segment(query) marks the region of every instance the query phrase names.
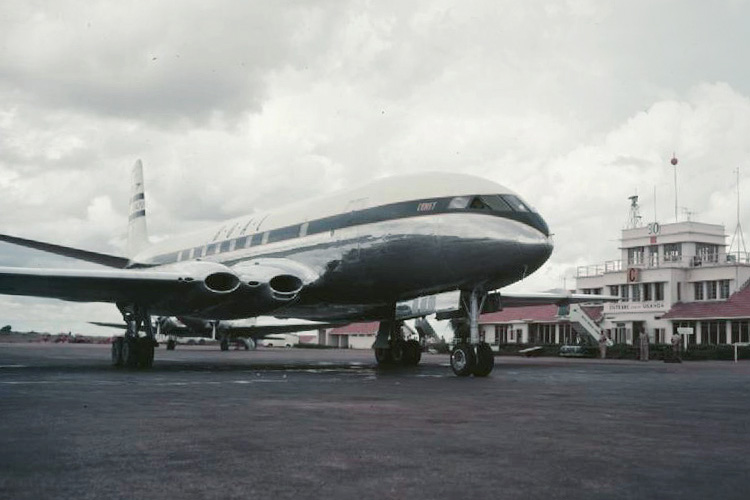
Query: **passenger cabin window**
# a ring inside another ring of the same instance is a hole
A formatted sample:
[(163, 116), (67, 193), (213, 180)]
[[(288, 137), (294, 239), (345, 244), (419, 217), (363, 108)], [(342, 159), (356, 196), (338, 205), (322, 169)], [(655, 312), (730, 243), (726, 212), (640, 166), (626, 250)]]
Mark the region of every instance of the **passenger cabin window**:
[(219, 252), (224, 253), (229, 251), (230, 249), (230, 241), (225, 241), (221, 243)]
[(302, 237), (306, 236), (308, 231), (309, 225), (309, 224), (307, 221), (300, 226), (299, 236)]
[(246, 236), (242, 236), (244, 237), (237, 238), (235, 244), (234, 248), (237, 249), (241, 249), (246, 247), (247, 243), (250, 238)]

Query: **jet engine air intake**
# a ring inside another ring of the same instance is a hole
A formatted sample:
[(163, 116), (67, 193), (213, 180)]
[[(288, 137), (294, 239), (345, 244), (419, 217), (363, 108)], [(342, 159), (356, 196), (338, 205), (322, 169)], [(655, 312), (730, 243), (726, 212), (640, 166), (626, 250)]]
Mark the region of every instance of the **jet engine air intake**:
[(227, 272), (216, 272), (208, 275), (204, 280), (204, 285), (209, 291), (220, 294), (231, 293), (239, 287), (240, 281), (238, 277), (235, 274)]
[(272, 278), (269, 282), (269, 286), (274, 297), (281, 300), (289, 300), (295, 297), (299, 292), (302, 289), (303, 283), (301, 279), (295, 276), (287, 274), (281, 274)]

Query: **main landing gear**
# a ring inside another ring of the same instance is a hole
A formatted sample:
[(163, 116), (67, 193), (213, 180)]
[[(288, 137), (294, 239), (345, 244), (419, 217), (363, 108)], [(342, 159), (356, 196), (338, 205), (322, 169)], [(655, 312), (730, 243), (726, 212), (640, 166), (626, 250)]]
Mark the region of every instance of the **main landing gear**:
[[(127, 326), (125, 336), (115, 338), (112, 343), (111, 352), (112, 365), (116, 367), (137, 368), (149, 368), (153, 366), (154, 356), (154, 350), (157, 345), (147, 308), (132, 305), (131, 307), (119, 307)], [(143, 324), (146, 336), (140, 337), (138, 333)]]
[(374, 346), (376, 360), (379, 366), (417, 366), (421, 360), (422, 350), (420, 342), (414, 339), (406, 340), (403, 335), (402, 328), (402, 322), (396, 321), (383, 321), (380, 324), (376, 340)]
[(478, 320), (486, 295), (481, 289), (474, 289), (468, 294), (462, 294), (462, 299), (469, 319), (469, 337), (459, 337), (457, 332), (456, 344), (451, 354), (450, 360), (452, 369), (457, 376), (467, 376), (484, 377), (490, 374), (494, 367), (494, 354), (490, 346), (485, 342), (480, 342), (478, 327)]

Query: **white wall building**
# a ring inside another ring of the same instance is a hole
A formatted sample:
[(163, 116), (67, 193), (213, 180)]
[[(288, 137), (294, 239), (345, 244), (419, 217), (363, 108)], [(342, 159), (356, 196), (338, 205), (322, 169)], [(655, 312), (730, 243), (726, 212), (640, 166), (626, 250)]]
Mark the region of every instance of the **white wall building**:
[(578, 267), (576, 288), (579, 293), (606, 294), (620, 297), (620, 301), (605, 303), (601, 327), (609, 332), (610, 337), (617, 343), (632, 343), (640, 331), (645, 328), (654, 343), (670, 342), (673, 326), (669, 319), (662, 318), (675, 304), (689, 302), (724, 302), (750, 280), (750, 265), (745, 254), (740, 258), (727, 254), (725, 229), (722, 225), (687, 221), (661, 225), (656, 222), (643, 227), (622, 230), (620, 258), (597, 265)]

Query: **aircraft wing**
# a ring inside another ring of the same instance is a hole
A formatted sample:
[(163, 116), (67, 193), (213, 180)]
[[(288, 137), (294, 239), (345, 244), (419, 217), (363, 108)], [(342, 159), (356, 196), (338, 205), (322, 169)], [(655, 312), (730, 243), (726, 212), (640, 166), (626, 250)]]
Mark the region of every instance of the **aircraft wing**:
[(346, 323), (299, 323), (297, 324), (269, 325), (261, 325), (238, 327), (229, 327), (226, 331), (231, 337), (250, 337), (255, 339), (268, 338), (269, 335), (277, 335), (287, 333), (291, 333), (338, 327), (345, 325)]
[(202, 287), (202, 281), (196, 280), (189, 282), (184, 281), (186, 273), (142, 270), (117, 270), (113, 269), (91, 270), (16, 268), (0, 267), (0, 294), (46, 297), (79, 302), (138, 302), (145, 303), (156, 302), (162, 297), (172, 295), (181, 295), (197, 285)]
[[(619, 301), (621, 297), (606, 295), (579, 294), (562, 291), (538, 292), (533, 293), (517, 292), (505, 292), (497, 291), (488, 294), (487, 298), (483, 306), (482, 313), (492, 313), (510, 307), (520, 307), (538, 305), (549, 305), (566, 306), (572, 304)], [(465, 315), (463, 299), (453, 309), (434, 309), (438, 320), (449, 319)]]
[(606, 295), (577, 294), (566, 292), (514, 293), (503, 292), (499, 294), (499, 299), (502, 307), (517, 307), (535, 305), (544, 305), (548, 304), (563, 305), (593, 302), (602, 302), (619, 301), (621, 297)]
[(119, 269), (123, 269), (131, 263), (128, 258), (84, 250), (33, 240), (0, 234), (0, 241), (60, 255)]

